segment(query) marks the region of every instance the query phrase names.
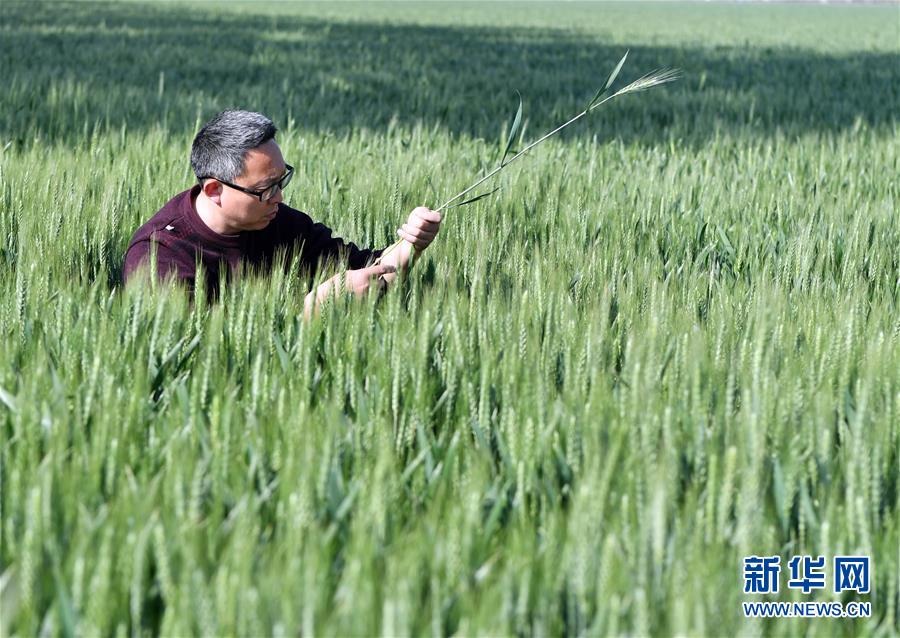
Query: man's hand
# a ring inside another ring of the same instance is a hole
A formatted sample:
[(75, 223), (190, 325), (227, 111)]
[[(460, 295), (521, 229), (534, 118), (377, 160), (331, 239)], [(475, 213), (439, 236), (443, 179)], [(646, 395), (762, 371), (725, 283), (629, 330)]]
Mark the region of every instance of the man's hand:
[(421, 206), (414, 209), (407, 220), (397, 232), (400, 237), (415, 246), (417, 253), (425, 250), (433, 240), (438, 232), (442, 214)]
[(411, 266), (414, 256), (427, 248), (437, 235), (442, 215), (421, 205), (413, 210), (407, 220), (397, 232), (404, 241), (397, 244), (396, 249), (388, 252), (378, 265), (358, 270), (349, 270), (339, 274), (324, 282), (306, 296), (304, 306), (304, 316), (309, 319), (317, 311), (322, 303), (332, 295), (337, 296), (347, 291), (361, 298), (373, 285), (383, 289), (396, 278), (398, 272), (405, 271)]
[(355, 270), (349, 270), (338, 274), (324, 282), (306, 296), (304, 304), (304, 314), (307, 318), (311, 317), (314, 311), (318, 311), (320, 305), (332, 295), (336, 297), (346, 291), (357, 297), (363, 297), (372, 286), (380, 288), (384, 286), (383, 280), (379, 279), (382, 275), (393, 273), (397, 270), (392, 264), (380, 264), (372, 267)]

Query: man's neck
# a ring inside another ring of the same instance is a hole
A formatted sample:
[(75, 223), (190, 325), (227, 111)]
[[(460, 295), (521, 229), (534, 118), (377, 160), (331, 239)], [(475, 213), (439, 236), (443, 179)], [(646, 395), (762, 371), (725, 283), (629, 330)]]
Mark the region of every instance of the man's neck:
[(218, 234), (225, 236), (234, 236), (238, 234), (226, 224), (218, 213), (217, 208), (215, 203), (209, 200), (201, 190), (193, 202), (195, 210), (202, 221), (209, 229)]

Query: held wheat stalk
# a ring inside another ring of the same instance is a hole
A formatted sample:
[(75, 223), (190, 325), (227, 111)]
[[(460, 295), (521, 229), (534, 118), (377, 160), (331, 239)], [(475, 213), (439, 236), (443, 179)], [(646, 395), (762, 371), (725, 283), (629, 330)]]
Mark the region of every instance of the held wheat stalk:
[[(519, 105), (507, 139), (507, 143), (500, 165), (465, 189), (443, 203), (436, 211), (441, 211), (451, 207), (465, 205), (486, 197), (498, 189), (477, 196), (458, 204), (450, 205), (470, 192), (505, 168), (521, 156), (607, 102), (621, 96), (646, 90), (679, 79), (680, 71), (673, 69), (664, 69), (651, 72), (639, 78), (615, 92), (604, 97), (615, 80), (627, 57), (627, 51), (609, 76), (604, 86), (600, 88), (585, 109), (567, 121), (526, 146), (506, 161), (506, 157), (509, 152), (516, 134), (521, 124), (522, 105), (521, 96), (519, 98)], [(374, 263), (376, 265), (381, 263), (382, 258), (401, 245), (406, 240), (399, 240), (387, 248)]]

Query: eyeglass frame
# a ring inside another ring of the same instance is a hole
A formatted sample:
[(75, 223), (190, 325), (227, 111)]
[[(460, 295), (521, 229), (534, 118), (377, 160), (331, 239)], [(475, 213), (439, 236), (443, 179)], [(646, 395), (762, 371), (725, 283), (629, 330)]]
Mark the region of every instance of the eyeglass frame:
[[(254, 196), (258, 198), (260, 203), (269, 200), (286, 187), (291, 181), (294, 171), (294, 167), (286, 163), (286, 173), (274, 183), (262, 190), (253, 190), (229, 182), (213, 176), (205, 176), (197, 178), (201, 182), (206, 179), (214, 179), (219, 182), (234, 189)], [(270, 196), (264, 198), (263, 195), (272, 189)]]

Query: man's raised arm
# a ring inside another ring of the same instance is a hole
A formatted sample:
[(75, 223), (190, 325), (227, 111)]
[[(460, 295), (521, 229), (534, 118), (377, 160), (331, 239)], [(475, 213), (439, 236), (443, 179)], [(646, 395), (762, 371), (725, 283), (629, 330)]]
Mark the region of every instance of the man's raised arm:
[(438, 233), (441, 219), (440, 213), (424, 207), (417, 207), (412, 211), (407, 220), (397, 232), (403, 241), (395, 248), (381, 258), (381, 263), (375, 266), (342, 272), (324, 282), (306, 296), (304, 307), (304, 315), (308, 318), (316, 312), (321, 304), (331, 296), (349, 292), (357, 296), (363, 296), (373, 284), (382, 287), (389, 285), (397, 278), (398, 274), (410, 268), (414, 262), (415, 257), (429, 246)]

